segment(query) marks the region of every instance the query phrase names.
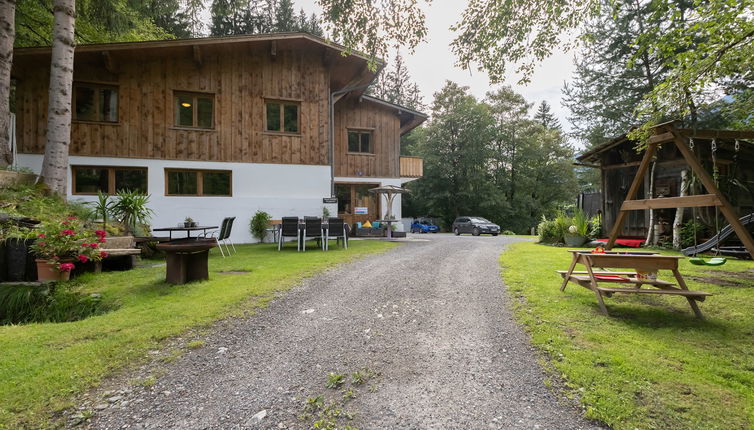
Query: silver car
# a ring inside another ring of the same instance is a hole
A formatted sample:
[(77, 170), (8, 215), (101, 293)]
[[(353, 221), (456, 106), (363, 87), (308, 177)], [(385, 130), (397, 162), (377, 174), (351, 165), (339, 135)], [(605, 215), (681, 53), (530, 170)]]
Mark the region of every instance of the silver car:
[(453, 223), (452, 230), (455, 235), (459, 235), (463, 233), (470, 233), (475, 236), (479, 236), (481, 234), (490, 234), (496, 237), (500, 232), (500, 226), (491, 222), (485, 218), (473, 216), (467, 216), (463, 217), (458, 217)]

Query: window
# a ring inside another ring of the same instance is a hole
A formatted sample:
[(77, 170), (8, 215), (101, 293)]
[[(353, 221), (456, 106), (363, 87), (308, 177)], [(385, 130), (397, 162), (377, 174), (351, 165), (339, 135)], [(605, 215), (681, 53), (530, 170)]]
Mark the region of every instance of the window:
[(348, 152), (359, 153), (372, 153), (371, 138), (372, 133), (369, 131), (364, 131), (348, 130)]
[(74, 88), (73, 107), (74, 119), (80, 121), (113, 122), (118, 122), (118, 87), (92, 84), (75, 83)]
[(299, 102), (266, 101), (266, 130), (276, 132), (299, 133)]
[(232, 196), (232, 178), (231, 171), (211, 170), (166, 169), (166, 195), (183, 196)]
[(100, 192), (107, 194), (115, 194), (119, 191), (124, 190), (136, 191), (147, 194), (147, 168), (119, 167), (87, 166), (73, 166), (73, 194), (96, 194)]
[(181, 127), (186, 127), (206, 129), (212, 129), (214, 126), (214, 96), (210, 94), (175, 92), (175, 125)]

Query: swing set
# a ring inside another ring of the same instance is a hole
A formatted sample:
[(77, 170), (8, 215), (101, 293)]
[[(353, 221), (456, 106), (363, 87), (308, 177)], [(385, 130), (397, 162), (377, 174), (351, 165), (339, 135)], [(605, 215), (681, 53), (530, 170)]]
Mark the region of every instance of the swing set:
[[(718, 175), (716, 155), (717, 147), (717, 139), (732, 139), (736, 141), (735, 163), (740, 146), (739, 140), (751, 138), (752, 132), (712, 130), (695, 130), (678, 128), (674, 122), (657, 125), (653, 130), (653, 134), (648, 140), (645, 152), (636, 174), (614, 223), (606, 248), (611, 250), (619, 234), (622, 230), (628, 211), (636, 210), (682, 208), (694, 208), (694, 237), (693, 258), (688, 259), (693, 265), (718, 266), (725, 264), (727, 259), (719, 256), (723, 231), (717, 227), (720, 212), (730, 225), (724, 229), (732, 228), (750, 255), (754, 260), (754, 240), (742, 221), (736, 214), (734, 208), (721, 193), (717, 185)], [(708, 194), (635, 200), (637, 194), (659, 145), (670, 142), (676, 146), (690, 168), (699, 179)], [(701, 247), (697, 246), (696, 215), (697, 207), (715, 207), (716, 247), (716, 257), (708, 259), (697, 256)], [(708, 173), (694, 154), (694, 138), (712, 140), (713, 177)]]

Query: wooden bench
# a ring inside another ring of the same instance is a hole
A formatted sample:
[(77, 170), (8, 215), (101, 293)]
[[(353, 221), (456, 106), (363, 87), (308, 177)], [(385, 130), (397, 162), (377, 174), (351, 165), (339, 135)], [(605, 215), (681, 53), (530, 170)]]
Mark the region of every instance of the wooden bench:
[[(123, 266), (127, 269), (133, 268), (136, 256), (141, 254), (141, 249), (135, 248), (136, 240), (133, 236), (118, 236), (107, 238), (106, 242), (101, 247), (102, 250), (108, 253), (107, 259), (112, 260), (129, 258)], [(95, 263), (95, 272), (99, 274), (102, 270), (102, 260)]]

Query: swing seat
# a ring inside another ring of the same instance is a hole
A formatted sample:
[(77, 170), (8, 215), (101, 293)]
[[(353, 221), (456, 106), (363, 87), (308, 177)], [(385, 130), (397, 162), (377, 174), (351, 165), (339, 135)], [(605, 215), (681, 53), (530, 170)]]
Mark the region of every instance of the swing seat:
[(689, 258), (689, 262), (694, 265), (703, 266), (719, 266), (723, 265), (727, 262), (727, 258), (722, 257), (718, 257), (710, 258), (708, 261), (703, 258), (699, 257)]

